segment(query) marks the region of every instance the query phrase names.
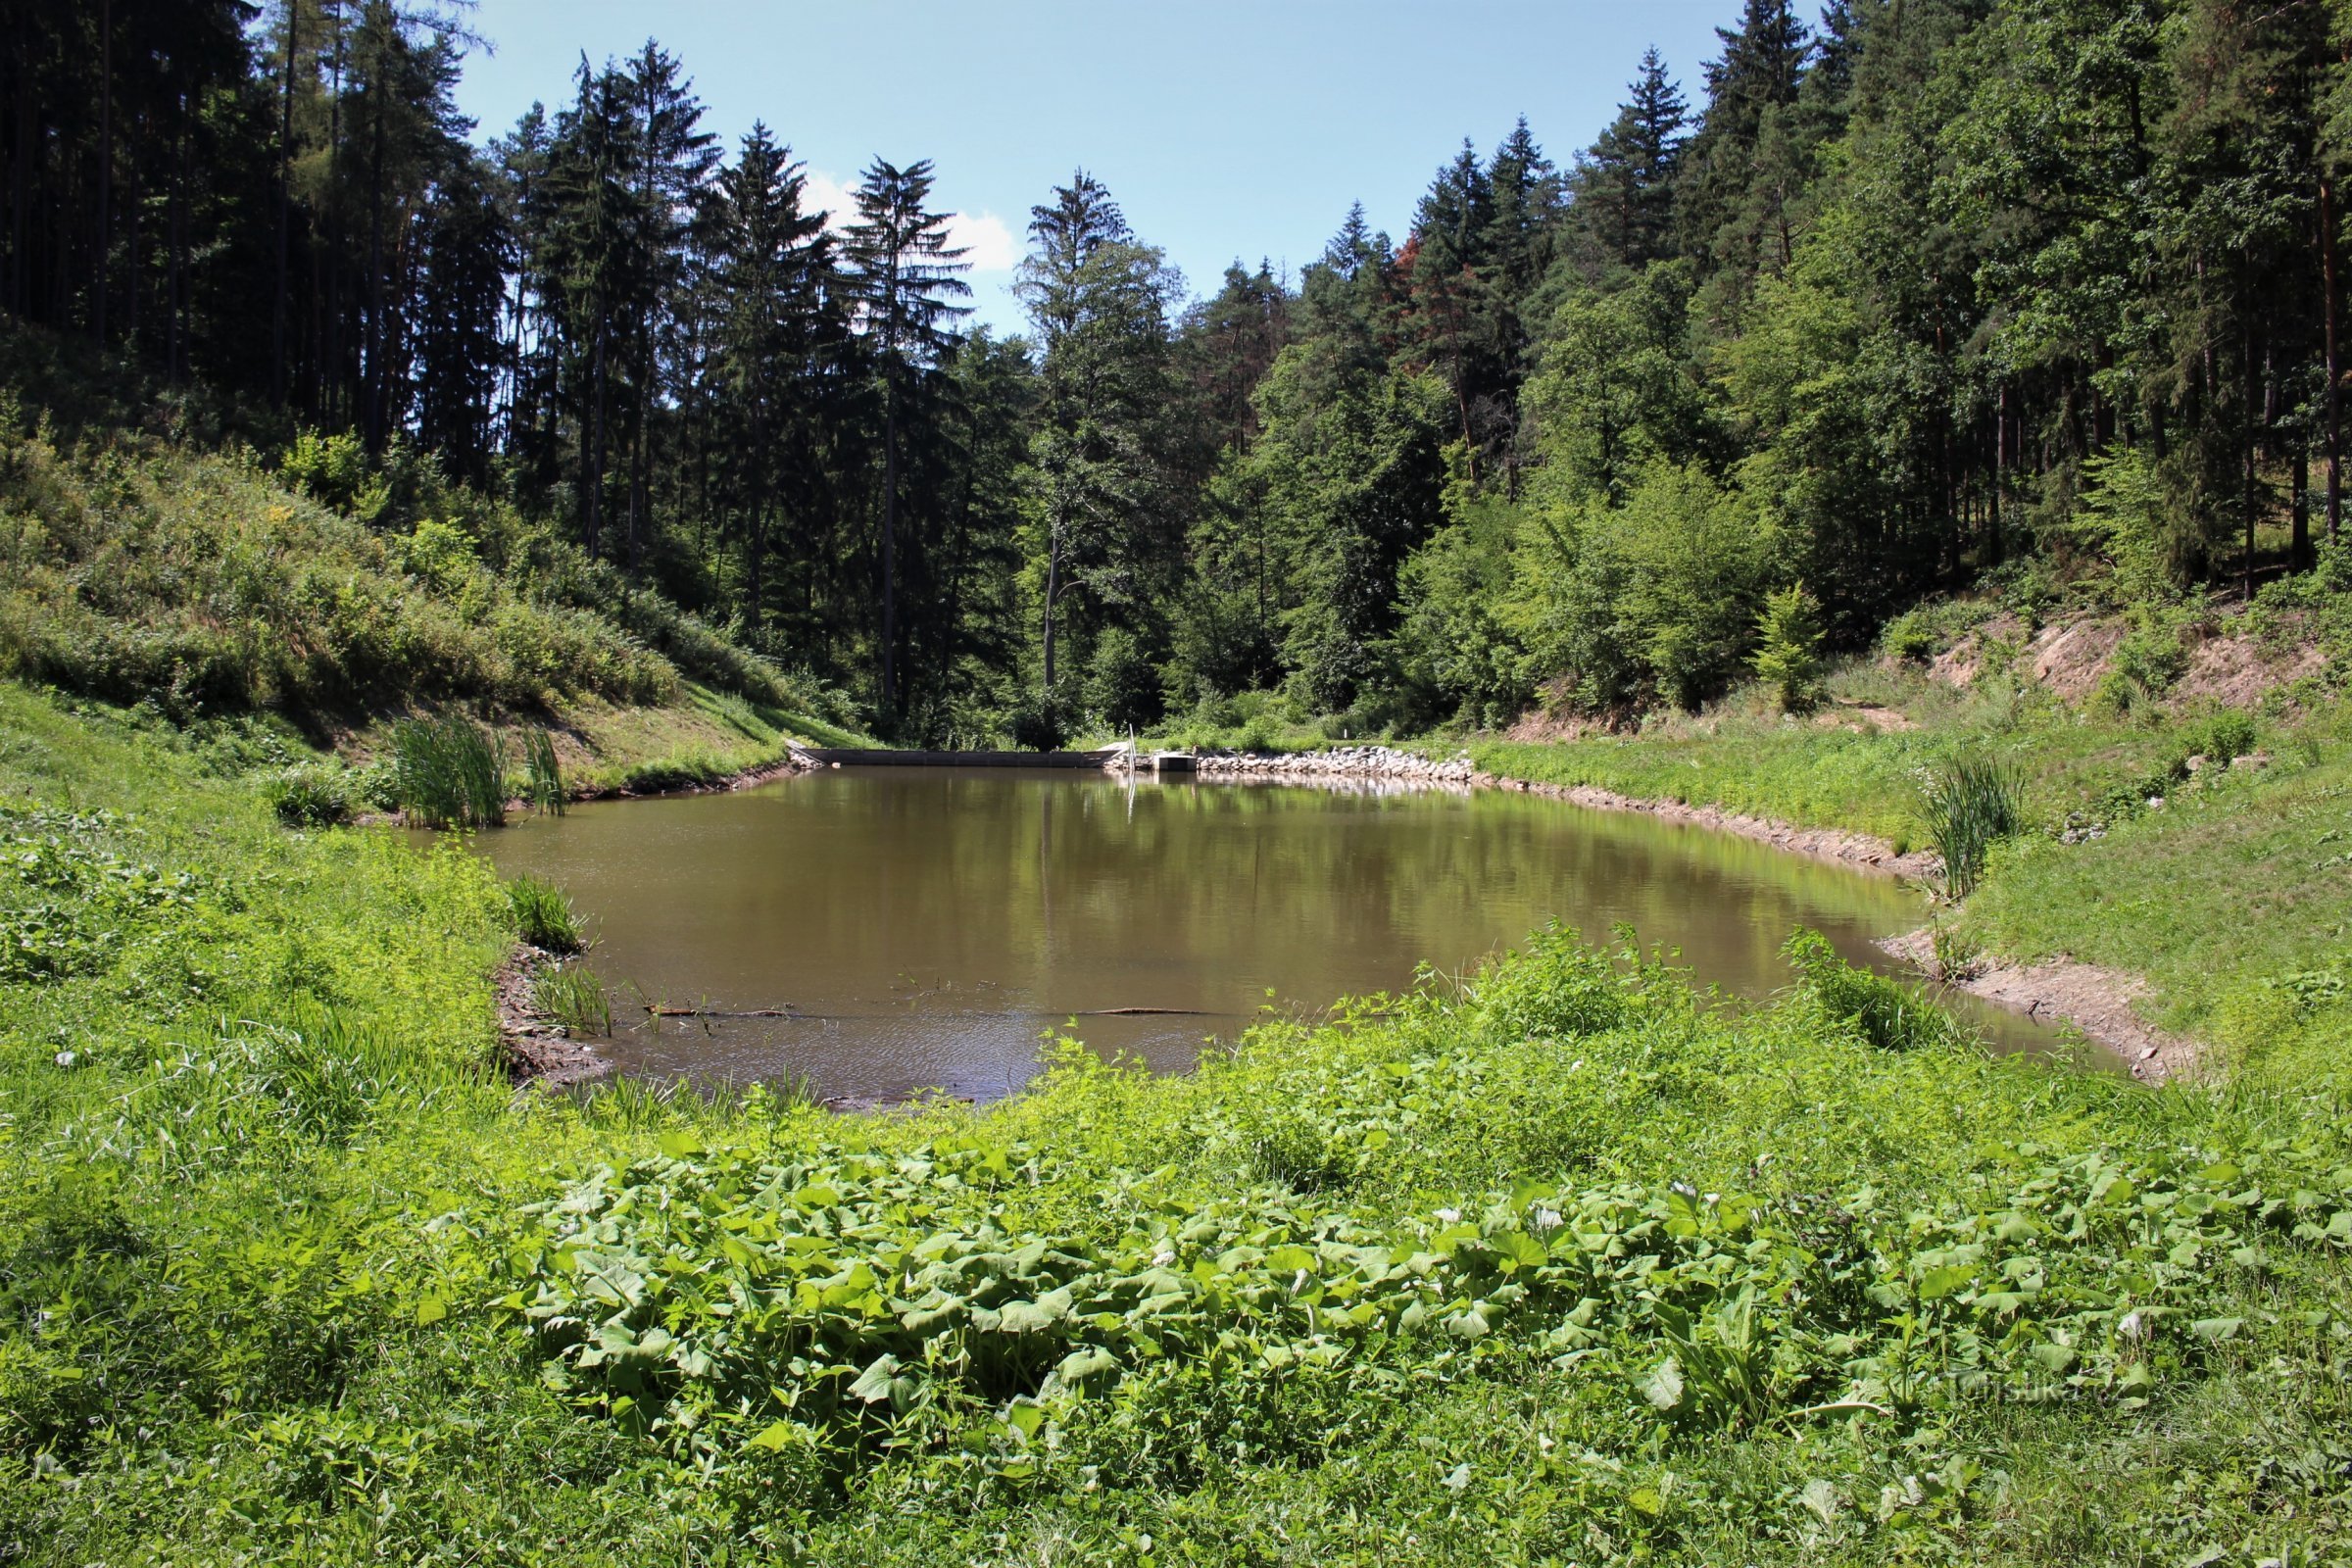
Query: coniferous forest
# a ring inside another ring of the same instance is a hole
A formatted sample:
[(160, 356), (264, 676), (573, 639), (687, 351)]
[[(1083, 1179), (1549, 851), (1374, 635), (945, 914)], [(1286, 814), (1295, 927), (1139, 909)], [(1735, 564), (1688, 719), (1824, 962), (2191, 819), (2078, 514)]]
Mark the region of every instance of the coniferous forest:
[(257, 445), (345, 476), (435, 466), (441, 480), (559, 534), (779, 662), (852, 692), (878, 732), (916, 741), (1008, 735), (1027, 744), (1216, 712), (1252, 690), (1370, 733), (1506, 719), (1532, 705), (1603, 717), (1708, 700), (1749, 673), (1767, 601), (1787, 595), (1838, 650), (1867, 648), (1891, 615), (1990, 574), (2029, 596), (2103, 571), (2129, 596), (2236, 590), (2309, 567), (2341, 523), (2338, 171), (2351, 138), (2345, 23), (2328, 3), (1838, 0), (1817, 18), (1751, 0), (1695, 80), (1639, 59), (1615, 119), (1548, 152), (1525, 121), (1443, 157), (1401, 235), (1345, 212), (1324, 254), (1291, 276), (1237, 262), (1220, 280), (1183, 279), (1083, 168), (1036, 202), (1017, 284), (1029, 330), (1010, 339), (968, 327), (964, 267), (932, 201), (932, 161), (872, 162), (847, 214), (815, 211), (783, 123), (724, 147), (705, 127), (689, 66), (659, 45), (577, 73), (486, 143), (451, 101), (469, 40), (456, 17), (393, 0), (108, 2), (11, 9), (0, 299), (14, 315), (236, 397)]

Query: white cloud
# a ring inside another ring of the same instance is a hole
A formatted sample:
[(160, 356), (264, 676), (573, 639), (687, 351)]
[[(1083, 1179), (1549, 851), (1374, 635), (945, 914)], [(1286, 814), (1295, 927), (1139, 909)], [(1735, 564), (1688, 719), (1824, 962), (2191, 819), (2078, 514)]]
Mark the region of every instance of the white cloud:
[[(952, 213), (947, 217), (951, 242), (969, 252), (964, 259), (978, 274), (1011, 271), (1020, 259), (1019, 243), (1004, 221), (992, 212), (975, 214)], [(806, 173), (805, 205), (822, 210), (828, 214), (828, 227), (840, 234), (855, 220), (856, 207), (852, 188), (828, 173), (809, 169)]]
[(949, 230), (954, 243), (968, 250), (965, 260), (979, 273), (1010, 271), (1020, 261), (1020, 249), (1015, 237), (1003, 220), (993, 213), (978, 214), (955, 214), (950, 216)]

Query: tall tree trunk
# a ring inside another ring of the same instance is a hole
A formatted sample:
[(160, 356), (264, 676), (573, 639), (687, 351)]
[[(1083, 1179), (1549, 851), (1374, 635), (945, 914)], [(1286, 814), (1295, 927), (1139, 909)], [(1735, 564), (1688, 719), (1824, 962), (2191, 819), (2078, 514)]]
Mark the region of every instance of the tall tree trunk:
[(895, 585), (895, 543), (898, 495), (898, 453), (897, 399), (895, 386), (886, 379), (885, 392), (886, 421), (886, 457), (882, 539), (882, 634), (880, 683), (881, 710), (886, 720), (895, 716), (896, 628)]
[(2262, 387), (2249, 325), (2241, 327), (2241, 349), (2245, 403), (2241, 484), (2243, 522), (2241, 572), (2243, 596), (2250, 602), (2254, 591), (2258, 482), (2258, 452), (2262, 416)]
[(107, 343), (111, 247), (111, 200), (113, 165), (111, 0), (101, 0), (101, 47), (99, 63), (101, 93), (101, 129), (98, 170), (97, 212), (97, 243), (93, 312), (93, 334), (102, 350)]
[(1054, 614), (1058, 586), (1059, 543), (1057, 537), (1049, 542), (1047, 578), (1044, 597), (1043, 653), (1043, 677), (1044, 695), (1050, 698), (1054, 687), (1055, 651), (1055, 629)]
[(31, 194), (31, 148), (34, 124), (33, 87), (29, 41), (24, 30), (19, 29), (14, 40), (14, 74), (11, 85), (16, 108), (15, 147), (12, 162), (8, 302), (16, 314), (28, 317), (32, 309), (31, 271), (28, 254), (28, 210)]
[(600, 303), (595, 330), (595, 366), (590, 371), (590, 408), (588, 412), (588, 448), (581, 456), (581, 465), (588, 469), (586, 530), (588, 537), (588, 560), (598, 559), (598, 524), (605, 500), (605, 327)]
[(2309, 522), (2309, 456), (2303, 441), (2298, 437), (2291, 472), (2291, 537), (2290, 558), (2292, 570), (2306, 570), (2313, 564)]
[(284, 407), (287, 387), (286, 363), (290, 274), (290, 170), (300, 0), (286, 0), (286, 36), (279, 142), (275, 271), (272, 308), (271, 367), (271, 406), (277, 411)]
[(2337, 245), (2332, 177), (2323, 175), (2320, 187), (2320, 220), (2324, 301), (2327, 432), (2326, 443), (2327, 478), (2326, 509), (2328, 536), (2332, 542), (2339, 537), (2341, 507), (2341, 376), (2338, 328), (2339, 297), (2336, 255)]

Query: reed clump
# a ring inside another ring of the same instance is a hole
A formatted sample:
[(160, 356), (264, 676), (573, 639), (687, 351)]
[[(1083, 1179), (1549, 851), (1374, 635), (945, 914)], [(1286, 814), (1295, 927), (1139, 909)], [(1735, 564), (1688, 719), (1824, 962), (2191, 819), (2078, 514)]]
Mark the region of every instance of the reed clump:
[(560, 765), (551, 734), (542, 728), (528, 732), (523, 743), (525, 770), (524, 800), (534, 810), (557, 816), (564, 815), (566, 799)]
[(584, 951), (587, 944), (578, 913), (561, 889), (546, 880), (525, 872), (509, 882), (505, 888), (517, 936), (530, 945), (558, 955), (573, 955)]
[(600, 978), (591, 970), (580, 964), (553, 964), (541, 970), (532, 983), (533, 1009), (559, 1023), (571, 1038), (611, 1035), (612, 1022), (611, 1003)]
[(412, 824), (439, 828), (500, 826), (506, 821), (506, 764), (504, 744), (494, 732), (454, 713), (438, 719), (403, 720), (393, 730), (397, 789), (404, 814)]
[(1938, 766), (1923, 786), (1920, 812), (1927, 835), (1943, 861), (1945, 896), (1956, 900), (1967, 896), (1982, 878), (1991, 846), (2024, 826), (2023, 780), (2016, 768), (1981, 756), (1956, 758)]

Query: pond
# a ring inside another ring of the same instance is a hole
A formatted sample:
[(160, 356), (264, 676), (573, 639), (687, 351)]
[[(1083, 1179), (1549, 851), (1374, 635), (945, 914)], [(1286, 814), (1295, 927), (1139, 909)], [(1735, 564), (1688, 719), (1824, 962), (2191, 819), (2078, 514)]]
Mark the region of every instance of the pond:
[[(1341, 997), (1409, 988), (1421, 964), (1456, 972), (1555, 918), (1604, 942), (1619, 922), (1679, 953), (1699, 981), (1759, 998), (1789, 981), (1777, 950), (1796, 926), (1818, 928), (1851, 960), (1892, 970), (1872, 941), (1921, 923), (1923, 900), (1891, 879), (1791, 855), (1728, 834), (1520, 794), (1347, 781), (1327, 786), (1135, 781), (1084, 772), (908, 767), (823, 769), (735, 793), (579, 805), (563, 818), (532, 818), (478, 840), (503, 873), (537, 872), (567, 890), (597, 938), (590, 963), (612, 989), (617, 1032), (598, 1047), (625, 1072), (718, 1081), (802, 1076), (820, 1097), (883, 1102), (928, 1087), (983, 1102), (1011, 1093), (1036, 1071), (1040, 1035), (1071, 1019), (1088, 1045), (1182, 1071), (1210, 1038), (1231, 1039), (1265, 1011), (1311, 1016)], [(1980, 1008), (1974, 1015), (1997, 1046), (2031, 1046), (2051, 1036), (2012, 1015)], [(783, 1015), (649, 1018), (646, 1004)]]

